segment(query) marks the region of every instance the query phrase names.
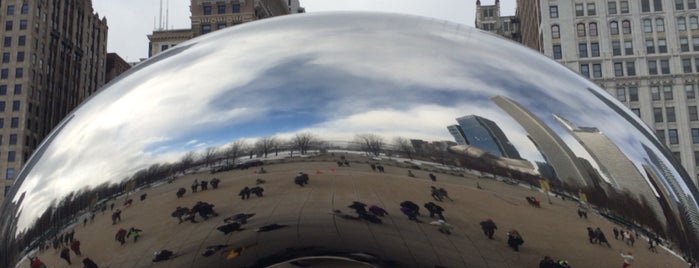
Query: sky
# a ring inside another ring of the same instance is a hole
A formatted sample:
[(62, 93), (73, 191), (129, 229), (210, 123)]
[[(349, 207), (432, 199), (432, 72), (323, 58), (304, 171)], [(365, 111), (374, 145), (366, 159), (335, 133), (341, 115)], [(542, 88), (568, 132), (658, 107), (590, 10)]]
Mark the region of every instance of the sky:
[[(138, 61), (138, 59), (147, 57), (148, 45), (147, 35), (157, 28), (181, 29), (190, 28), (190, 13), (189, 9), (190, 1), (184, 0), (163, 0), (162, 23), (160, 21), (160, 0), (92, 0), (95, 12), (101, 17), (107, 18), (109, 28), (108, 37), (108, 52), (116, 52), (128, 62)], [(300, 0), (301, 6), (305, 7), (307, 13), (329, 11), (376, 11), (417, 15), (441, 19), (472, 26), (475, 20), (475, 0), (348, 0)], [(501, 0), (501, 16), (513, 15), (515, 11), (515, 0)], [(482, 0), (482, 5), (492, 5), (495, 0)]]

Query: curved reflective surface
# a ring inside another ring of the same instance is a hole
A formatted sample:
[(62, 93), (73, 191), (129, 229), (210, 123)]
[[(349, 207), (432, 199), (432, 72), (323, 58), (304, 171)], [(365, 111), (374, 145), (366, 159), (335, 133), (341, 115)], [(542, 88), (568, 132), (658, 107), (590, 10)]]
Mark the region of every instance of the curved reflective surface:
[[(378, 267), (455, 267), (534, 266), (546, 255), (565, 260), (577, 267), (619, 265), (619, 250), (628, 251), (633, 246), (612, 236), (614, 229), (636, 238), (638, 266), (682, 265), (683, 260), (669, 252), (684, 256), (697, 251), (699, 220), (696, 189), (684, 171), (638, 118), (592, 83), (534, 51), (468, 27), (420, 17), (366, 13), (326, 13), (270, 19), (212, 33), (182, 44), (145, 62), (109, 85), (73, 112), (40, 147), (19, 176), (2, 209), (0, 266), (28, 266), (33, 257), (56, 268), (69, 265), (60, 252), (78, 263), (87, 258), (101, 266), (120, 267), (168, 266), (173, 267), (256, 267), (296, 265)], [(598, 238), (588, 243), (587, 226), (606, 233), (608, 244)], [(646, 250), (648, 236), (661, 243), (659, 255)], [(497, 225), (492, 240), (483, 233)], [(80, 257), (75, 249), (71, 240), (80, 242)]]

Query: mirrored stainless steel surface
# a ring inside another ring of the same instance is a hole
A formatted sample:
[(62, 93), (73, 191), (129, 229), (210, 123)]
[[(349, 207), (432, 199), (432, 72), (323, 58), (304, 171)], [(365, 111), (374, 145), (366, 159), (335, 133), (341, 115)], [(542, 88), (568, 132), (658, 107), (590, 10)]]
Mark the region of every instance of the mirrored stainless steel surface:
[[(584, 259), (619, 264), (618, 250), (628, 250), (622, 241), (611, 240), (612, 226), (637, 233), (641, 251), (645, 251), (643, 237), (654, 237), (681, 256), (698, 253), (699, 219), (698, 193), (687, 174), (642, 121), (594, 84), (532, 50), (466, 26), (420, 17), (373, 13), (325, 13), (269, 19), (217, 31), (182, 44), (142, 63), (110, 84), (70, 114), (32, 156), (3, 205), (0, 227), (0, 267), (27, 266), (34, 256), (54, 266), (67, 265), (58, 255), (72, 229), (81, 242), (83, 254), (71, 261), (80, 262), (85, 256), (106, 267), (170, 266), (175, 267), (262, 267), (286, 263), (328, 265), (367, 265), (379, 267), (490, 267), (501, 264), (532, 267), (546, 254), (577, 262), (580, 267), (592, 264)], [(424, 209), (414, 222), (400, 206), (406, 199), (420, 205), (432, 201), (445, 209), (446, 223), (430, 217)], [(195, 208), (198, 201), (213, 204), (216, 215), (196, 214), (193, 222), (177, 223), (175, 208)], [(602, 228), (615, 249), (600, 248), (587, 242), (587, 226)], [(516, 228), (526, 241), (519, 252), (508, 250), (505, 233)], [(124, 246), (113, 240), (119, 229), (143, 229), (137, 243), (130, 238)], [(499, 227), (494, 240), (484, 238), (478, 223), (492, 217)], [(378, 216), (350, 206), (356, 201), (384, 208), (389, 215)], [(241, 200), (238, 194), (245, 187), (263, 187), (263, 194)], [(174, 257), (153, 264), (153, 251), (172, 250)], [(221, 187), (201, 189), (201, 181), (211, 182), (216, 177)], [(240, 214), (256, 214), (242, 223), (228, 217)], [(430, 186), (449, 190), (449, 198), (430, 190)], [(575, 215), (577, 210), (591, 214), (590, 218)], [(307, 185), (298, 172), (309, 174)], [(524, 197), (535, 197), (531, 207)], [(197, 179), (197, 193), (190, 189)]]

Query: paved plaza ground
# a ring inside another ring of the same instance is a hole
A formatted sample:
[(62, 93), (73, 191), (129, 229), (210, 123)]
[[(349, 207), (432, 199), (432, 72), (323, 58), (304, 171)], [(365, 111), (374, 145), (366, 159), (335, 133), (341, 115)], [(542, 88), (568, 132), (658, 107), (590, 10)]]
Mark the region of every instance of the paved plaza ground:
[[(662, 249), (657, 254), (647, 250), (647, 242), (640, 237), (633, 248), (613, 238), (612, 230), (614, 225), (595, 213), (590, 213), (589, 219), (580, 219), (576, 212), (576, 203), (555, 198), (552, 205), (543, 201), (540, 209), (527, 204), (525, 197), (532, 195), (545, 200), (544, 194), (520, 186), (507, 184), (491, 179), (469, 176), (463, 177), (436, 172), (437, 182), (430, 181), (426, 171), (413, 170), (417, 178), (407, 177), (407, 169), (387, 164), (385, 173), (373, 172), (365, 157), (352, 158), (351, 167), (339, 167), (332, 161), (303, 161), (266, 165), (267, 174), (255, 174), (253, 169), (232, 171), (213, 174), (203, 172), (179, 177), (173, 182), (133, 193), (134, 204), (128, 208), (121, 207), (123, 197), (116, 200), (117, 207), (123, 210), (121, 223), (112, 226), (109, 209), (104, 215), (98, 212), (94, 222), (75, 226), (75, 238), (81, 241), (83, 255), (91, 258), (102, 267), (236, 267), (287, 248), (323, 247), (352, 252), (368, 252), (396, 262), (398, 266), (411, 267), (536, 267), (544, 255), (567, 260), (574, 267), (620, 267), (622, 262), (619, 251), (632, 250), (637, 261), (631, 267), (687, 267), (682, 260)], [(410, 221), (399, 211), (399, 203), (407, 199), (421, 205), (430, 201), (430, 186), (444, 187), (455, 201), (437, 202), (445, 209), (444, 216), (454, 227), (452, 235), (441, 234), (421, 209), (423, 224)], [(349, 206), (354, 201), (381, 206), (389, 212), (381, 224), (344, 219), (331, 215), (329, 211), (339, 209), (346, 213), (353, 213)], [(185, 222), (181, 224), (170, 214), (177, 206), (192, 207), (198, 200), (212, 203), (220, 216), (196, 223)], [(257, 213), (245, 226), (245, 230), (225, 235), (217, 230), (224, 218), (237, 213)], [(50, 249), (37, 255), (50, 267), (82, 267), (81, 259), (71, 252), (72, 266), (60, 259), (58, 251)], [(237, 194), (245, 186), (253, 187), (257, 178), (266, 179), (264, 196), (241, 200)], [(137, 243), (131, 239), (123, 246), (113, 239), (117, 229), (131, 227), (144, 230)], [(588, 243), (587, 226), (602, 227), (613, 248)], [(215, 176), (222, 180), (219, 189), (192, 193), (189, 186), (194, 179), (209, 180)], [(517, 228), (525, 242), (518, 253), (506, 246), (506, 231)], [(494, 240), (486, 239), (478, 222), (491, 217), (498, 226)], [(174, 250), (178, 257), (164, 262), (152, 263), (153, 253), (162, 249)], [(301, 171), (310, 174), (310, 183), (305, 188), (294, 185), (293, 178)], [(289, 227), (266, 233), (256, 233), (255, 228), (272, 223), (289, 225)], [(200, 253), (208, 246), (219, 244), (230, 246), (213, 256), (205, 257)], [(246, 247), (237, 258), (227, 259), (230, 248)], [(175, 193), (180, 186), (188, 189), (183, 198), (176, 198)], [(138, 197), (144, 192), (148, 194), (146, 201), (139, 201)]]

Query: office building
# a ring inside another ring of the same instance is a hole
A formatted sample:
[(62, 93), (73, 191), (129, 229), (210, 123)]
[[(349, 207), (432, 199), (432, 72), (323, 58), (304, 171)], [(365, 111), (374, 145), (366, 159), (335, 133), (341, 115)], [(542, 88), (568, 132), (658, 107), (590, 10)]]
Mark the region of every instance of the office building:
[(500, 4), (499, 0), (495, 0), (495, 5), (481, 5), (481, 0), (476, 0), (476, 17), (475, 24), (476, 28), (494, 33), (508, 38), (517, 42), (521, 42), (520, 25), (520, 21), (518, 17), (514, 16), (500, 16)]
[(0, 51), (3, 60), (0, 66), (0, 170), (3, 178), (0, 180), (6, 195), (15, 179), (20, 169), (27, 161), (33, 151), (55, 126), (76, 106), (105, 83), (105, 75), (107, 36), (107, 21), (94, 12), (91, 0), (76, 0), (74, 1), (0, 1), (0, 11), (5, 25), (0, 31), (3, 41)]
[(497, 157), (502, 157), (516, 159), (521, 159), (519, 153), (506, 136), (500, 127), (494, 121), (475, 115), (468, 115), (456, 119), (458, 125), (446, 126), (452, 136), (454, 137), (457, 144), (467, 144)]

